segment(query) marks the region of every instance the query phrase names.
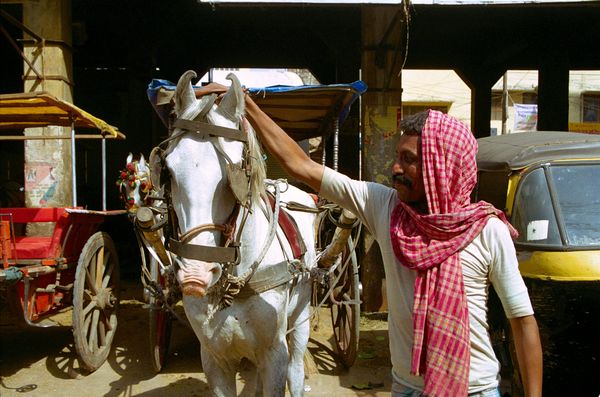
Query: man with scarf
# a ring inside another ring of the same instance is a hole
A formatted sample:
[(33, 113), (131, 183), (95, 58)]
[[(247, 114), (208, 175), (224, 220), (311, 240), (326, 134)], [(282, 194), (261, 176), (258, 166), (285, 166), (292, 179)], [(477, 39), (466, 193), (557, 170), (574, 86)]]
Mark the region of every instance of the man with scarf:
[[(518, 235), (500, 211), (487, 202), (470, 203), (470, 196), (477, 179), (477, 142), (467, 126), (446, 114), (431, 110), (419, 113), (402, 121), (392, 172), (394, 188), (371, 182), (357, 181), (315, 162), (272, 120), (246, 94), (246, 115), (264, 145), (291, 176), (307, 184), (322, 196), (353, 212), (368, 228), (378, 242), (382, 255), (386, 274), (390, 347), (392, 366), (392, 397), (449, 396), (499, 397), (500, 366), (492, 348), (487, 321), (488, 286), (492, 284), (500, 299), (511, 326), (525, 397), (542, 395), (542, 352), (538, 329), (526, 287), (519, 272), (515, 249), (511, 237)], [(221, 93), (228, 88), (212, 82), (204, 90)]]

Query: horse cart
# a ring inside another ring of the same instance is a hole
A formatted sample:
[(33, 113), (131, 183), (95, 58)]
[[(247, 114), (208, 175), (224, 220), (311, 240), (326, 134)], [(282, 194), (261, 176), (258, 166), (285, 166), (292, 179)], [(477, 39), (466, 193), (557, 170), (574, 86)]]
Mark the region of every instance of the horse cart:
[[(3, 202), (0, 211), (0, 287), (7, 292), (6, 300), (12, 303), (27, 324), (34, 327), (49, 327), (58, 325), (49, 317), (72, 306), (72, 328), (74, 343), (82, 368), (91, 371), (98, 369), (108, 357), (117, 326), (117, 311), (119, 303), (119, 263), (116, 249), (111, 237), (102, 229), (106, 218), (124, 214), (123, 210), (106, 210), (106, 187), (102, 187), (102, 210), (91, 210), (78, 206), (77, 199), (75, 141), (82, 139), (101, 139), (102, 159), (102, 175), (106, 176), (106, 139), (126, 139), (116, 128), (69, 103), (44, 92), (0, 95), (0, 141), (38, 140), (44, 142), (51, 140), (70, 140), (73, 188), (72, 206), (31, 208), (9, 207)], [(39, 135), (23, 134), (23, 128), (58, 126), (71, 127), (71, 135)], [(51, 165), (29, 171), (46, 175), (52, 181), (59, 177), (53, 175)], [(29, 182), (36, 181), (43, 175), (25, 175)], [(34, 231), (40, 224), (44, 224), (46, 230)], [(51, 192), (57, 185), (48, 185), (46, 191)], [(44, 205), (46, 197), (42, 197), (39, 205)]]
[[(318, 213), (315, 225), (316, 249), (319, 259), (319, 269), (313, 273), (313, 306), (329, 305), (335, 341), (340, 359), (345, 366), (351, 366), (356, 358), (359, 338), (360, 296), (359, 268), (356, 251), (360, 227), (354, 215), (330, 203), (319, 201), (316, 209), (310, 210), (287, 202), (287, 211), (313, 211)], [(338, 168), (339, 127), (347, 117), (352, 104), (367, 88), (361, 80), (351, 84), (287, 87), (281, 86), (247, 90), (257, 104), (296, 141), (302, 141), (306, 148), (310, 138), (320, 137), (320, 160), (334, 169)], [(167, 253), (149, 249), (151, 255), (141, 252), (144, 259), (142, 277), (150, 309), (150, 343), (153, 366), (157, 372), (163, 367), (167, 354), (173, 318), (178, 316), (174, 308), (181, 296), (173, 270), (161, 264), (169, 260), (159, 258)], [(153, 80), (148, 89), (148, 98), (165, 126), (170, 126), (169, 115), (173, 107), (172, 100), (175, 86), (166, 80)], [(147, 225), (156, 214), (143, 207), (137, 211), (136, 222), (140, 241), (152, 240), (152, 233), (159, 228)], [(274, 178), (279, 170), (271, 168), (276, 165), (269, 163), (269, 177)], [(327, 159), (327, 145), (333, 153), (331, 160)], [(141, 243), (140, 247), (152, 245)]]

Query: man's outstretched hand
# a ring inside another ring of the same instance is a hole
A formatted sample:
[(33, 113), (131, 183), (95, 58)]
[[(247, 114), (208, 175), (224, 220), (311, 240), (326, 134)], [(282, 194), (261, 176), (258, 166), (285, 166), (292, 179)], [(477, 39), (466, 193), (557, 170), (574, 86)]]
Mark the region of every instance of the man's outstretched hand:
[(214, 93), (219, 94), (223, 94), (228, 91), (229, 87), (223, 85), (219, 83), (212, 82), (204, 86), (198, 87), (194, 87), (194, 90), (196, 98), (199, 98), (205, 95)]

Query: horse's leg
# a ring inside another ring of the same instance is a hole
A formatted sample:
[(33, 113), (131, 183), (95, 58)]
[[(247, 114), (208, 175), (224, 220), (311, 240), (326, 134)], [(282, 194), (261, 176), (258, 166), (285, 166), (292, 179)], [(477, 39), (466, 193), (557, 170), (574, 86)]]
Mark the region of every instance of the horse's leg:
[(287, 344), (285, 339), (285, 335), (282, 335), (263, 356), (261, 360), (258, 368), (260, 380), (259, 383), (262, 383), (263, 397), (282, 397), (285, 395), (286, 381), (286, 371), (289, 358)]
[(239, 375), (242, 379), (243, 387), (240, 392), (239, 397), (263, 397), (262, 385), (260, 377), (257, 368), (255, 364), (248, 360), (242, 360), (239, 370)]
[(304, 360), (304, 356), (310, 334), (309, 309), (307, 305), (295, 322), (295, 328), (288, 336), (288, 346), (290, 353), (290, 358), (287, 370), (287, 379), (289, 391), (291, 397), (299, 397), (304, 395), (304, 381), (305, 375)]
[(225, 363), (220, 363), (227, 367), (220, 366), (218, 362), (209, 352), (202, 350), (201, 355), (202, 366), (212, 392), (213, 396), (218, 397), (235, 397), (236, 395), (235, 370), (230, 366)]
[(256, 374), (256, 386), (255, 397), (263, 397), (263, 388), (262, 379), (259, 375), (257, 369)]

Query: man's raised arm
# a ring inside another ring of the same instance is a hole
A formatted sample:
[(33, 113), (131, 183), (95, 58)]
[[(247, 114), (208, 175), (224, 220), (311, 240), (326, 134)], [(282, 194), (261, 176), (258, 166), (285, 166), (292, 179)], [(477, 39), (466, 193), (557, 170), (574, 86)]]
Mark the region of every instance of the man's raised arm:
[(266, 148), (278, 161), (285, 170), (293, 177), (305, 183), (316, 191), (320, 190), (324, 169), (322, 165), (312, 160), (292, 138), (287, 135), (268, 115), (263, 112), (255, 102), (251, 99), (249, 95), (246, 95), (246, 116), (250, 123), (257, 133), (261, 142)]

